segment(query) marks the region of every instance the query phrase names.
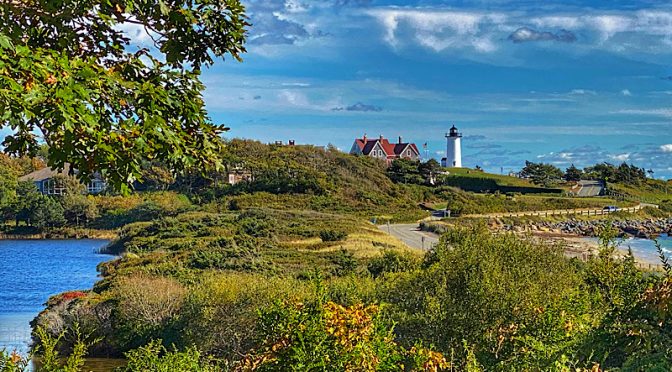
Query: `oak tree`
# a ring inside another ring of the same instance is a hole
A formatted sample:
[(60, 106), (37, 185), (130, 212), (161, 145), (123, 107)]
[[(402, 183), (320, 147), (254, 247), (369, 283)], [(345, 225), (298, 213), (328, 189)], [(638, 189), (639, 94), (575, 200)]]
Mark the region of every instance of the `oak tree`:
[[(241, 61), (248, 24), (244, 9), (239, 0), (3, 0), (0, 4), (0, 128), (10, 128), (12, 133), (3, 142), (6, 152), (17, 155), (36, 155), (42, 142), (49, 146), (47, 161), (52, 168), (62, 169), (67, 161), (84, 181), (98, 170), (115, 187), (125, 192), (141, 175), (142, 162), (158, 159), (176, 169), (219, 165), (220, 134), (228, 128), (212, 121), (207, 115), (202, 95), (203, 85), (200, 78), (202, 68), (213, 64), (216, 58), (230, 57)], [(134, 45), (125, 30), (130, 27), (141, 29), (152, 42), (146, 47)]]

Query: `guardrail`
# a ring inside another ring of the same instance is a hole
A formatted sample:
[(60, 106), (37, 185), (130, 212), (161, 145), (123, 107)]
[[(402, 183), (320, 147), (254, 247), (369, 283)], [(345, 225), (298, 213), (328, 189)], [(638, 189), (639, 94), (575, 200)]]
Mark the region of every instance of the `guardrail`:
[(641, 204), (633, 207), (619, 208), (617, 210), (613, 211), (605, 209), (573, 209), (557, 210), (535, 211), (514, 212), (485, 214), (476, 214), (466, 215), (463, 217), (489, 217), (493, 218), (502, 217), (513, 217), (536, 216), (546, 217), (562, 215), (591, 216), (607, 215), (619, 212), (632, 213), (640, 211), (644, 206)]

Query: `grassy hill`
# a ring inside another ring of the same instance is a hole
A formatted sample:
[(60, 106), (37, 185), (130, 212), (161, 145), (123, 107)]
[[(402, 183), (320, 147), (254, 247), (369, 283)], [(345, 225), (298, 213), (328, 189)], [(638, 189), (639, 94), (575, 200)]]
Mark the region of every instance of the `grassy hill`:
[(310, 146), (284, 146), (266, 145), (253, 141), (233, 140), (228, 145), (224, 156), (230, 169), (237, 168), (251, 173), (253, 180), (232, 186), (228, 185), (212, 186), (208, 192), (212, 201), (219, 204), (225, 203), (229, 209), (244, 209), (254, 207), (266, 207), (278, 209), (307, 209), (331, 213), (354, 214), (368, 219), (376, 216), (385, 215), (394, 220), (407, 221), (425, 217), (426, 213), (416, 206), (427, 198), (432, 199), (432, 191), (424, 188), (395, 184), (387, 177), (385, 164), (369, 157), (348, 155), (333, 148), (326, 149)]
[(435, 209), (443, 209), (447, 208), (458, 214), (477, 214), (498, 213), (532, 211), (570, 209), (593, 208), (601, 208), (607, 205), (615, 205), (621, 207), (632, 206), (637, 203), (630, 201), (620, 201), (609, 198), (586, 198), (543, 196), (535, 195), (523, 195), (509, 196), (501, 194), (474, 194), (458, 191), (446, 197), (447, 201), (443, 201), (432, 205)]
[(645, 181), (637, 184), (608, 183), (607, 186), (609, 193), (615, 196), (627, 199), (657, 204), (663, 204), (672, 203), (672, 181), (666, 181), (650, 179), (646, 179)]
[(559, 194), (564, 191), (560, 188), (547, 188), (541, 187), (532, 183), (528, 180), (510, 176), (494, 174), (466, 168), (448, 168), (449, 175), (442, 177), (446, 185), (457, 187), (465, 191), (480, 192), (500, 192), (505, 193), (509, 192), (526, 193), (532, 193), (536, 194), (540, 193), (555, 194)]

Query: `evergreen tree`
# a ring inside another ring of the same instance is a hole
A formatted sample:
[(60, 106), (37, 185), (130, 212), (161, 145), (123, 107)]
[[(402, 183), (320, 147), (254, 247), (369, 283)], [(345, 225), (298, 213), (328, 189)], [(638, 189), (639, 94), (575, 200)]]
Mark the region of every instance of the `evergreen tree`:
[(551, 186), (563, 177), (563, 172), (558, 168), (552, 164), (536, 163), (526, 161), (526, 164), (521, 173), (522, 178), (530, 178), (533, 183), (547, 187)]
[(40, 228), (63, 226), (66, 222), (64, 215), (64, 210), (60, 203), (52, 197), (44, 195), (40, 195), (37, 205), (32, 212), (31, 219), (33, 226)]
[(567, 168), (564, 177), (565, 180), (570, 182), (575, 181), (573, 182), (579, 181), (581, 180), (583, 173), (583, 171), (572, 164), (571, 166)]

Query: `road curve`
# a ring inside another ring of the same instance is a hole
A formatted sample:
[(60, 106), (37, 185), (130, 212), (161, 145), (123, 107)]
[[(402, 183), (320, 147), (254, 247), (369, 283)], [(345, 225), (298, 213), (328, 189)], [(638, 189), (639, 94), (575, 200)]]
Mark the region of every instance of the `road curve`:
[(601, 181), (579, 181), (578, 186), (580, 187), (577, 193), (577, 196), (582, 197), (592, 197), (601, 195), (603, 192), (604, 186)]
[(379, 225), (379, 229), (388, 233), (398, 239), (411, 248), (428, 250), (439, 242), (439, 235), (432, 233), (419, 230), (419, 225), (417, 224), (401, 224)]

